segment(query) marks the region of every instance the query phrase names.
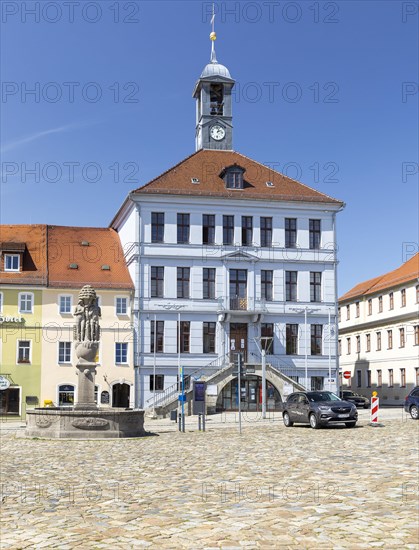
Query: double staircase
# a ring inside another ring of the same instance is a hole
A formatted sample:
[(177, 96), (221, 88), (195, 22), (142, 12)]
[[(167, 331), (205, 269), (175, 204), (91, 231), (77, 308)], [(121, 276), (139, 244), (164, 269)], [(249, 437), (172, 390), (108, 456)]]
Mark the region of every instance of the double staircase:
[[(193, 387), (192, 380), (197, 380), (204, 381), (209, 385), (217, 385), (223, 382), (223, 386), (237, 376), (237, 366), (230, 362), (230, 355), (228, 354), (219, 358), (205, 366), (188, 373), (185, 376), (185, 385), (186, 403), (192, 402), (193, 392)], [(282, 365), (278, 358), (269, 358), (266, 362), (266, 379), (272, 383), (278, 390), (282, 397), (285, 385), (292, 386), (292, 391), (297, 391), (306, 389), (302, 385), (293, 380), (291, 376), (301, 375), (301, 369), (286, 365)], [(172, 410), (176, 408), (178, 404), (179, 388), (177, 382), (162, 392), (148, 399), (145, 404), (146, 414), (151, 415), (154, 413), (160, 417), (164, 417)], [(252, 374), (261, 376), (262, 372), (262, 363), (248, 365), (244, 363), (244, 372), (246, 372), (246, 367), (251, 367)]]

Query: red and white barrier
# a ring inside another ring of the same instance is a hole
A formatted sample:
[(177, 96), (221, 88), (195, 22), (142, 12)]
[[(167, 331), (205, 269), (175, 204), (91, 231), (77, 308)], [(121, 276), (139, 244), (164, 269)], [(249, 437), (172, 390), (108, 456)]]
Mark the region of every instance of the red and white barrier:
[(371, 405), (371, 423), (373, 424), (377, 424), (378, 422), (379, 401), (379, 398), (375, 396), (372, 396)]

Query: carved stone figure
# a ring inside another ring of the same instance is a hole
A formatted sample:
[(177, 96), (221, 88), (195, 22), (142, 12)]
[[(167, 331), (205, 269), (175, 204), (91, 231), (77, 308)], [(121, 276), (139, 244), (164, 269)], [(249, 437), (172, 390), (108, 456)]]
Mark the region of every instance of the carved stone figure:
[(76, 366), (78, 373), (78, 399), (74, 409), (89, 410), (97, 408), (94, 396), (96, 368), (96, 358), (99, 347), (100, 332), (99, 319), (101, 315), (101, 311), (97, 303), (97, 298), (95, 290), (89, 285), (85, 285), (80, 291), (79, 296), (78, 303), (75, 308), (74, 315), (76, 322), (73, 329), (74, 333), (75, 347), (76, 354), (79, 360)]
[(99, 319), (101, 315), (101, 311), (97, 303), (97, 298), (95, 290), (89, 285), (86, 285), (80, 290), (78, 303), (75, 308), (74, 315), (76, 319), (76, 324), (74, 328), (74, 338), (76, 342), (98, 342), (100, 338), (100, 332)]

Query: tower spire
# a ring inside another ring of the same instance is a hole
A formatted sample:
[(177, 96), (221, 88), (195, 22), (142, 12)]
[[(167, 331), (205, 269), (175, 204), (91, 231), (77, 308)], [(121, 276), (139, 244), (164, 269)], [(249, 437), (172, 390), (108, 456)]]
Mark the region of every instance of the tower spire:
[(215, 6), (213, 2), (212, 11), (212, 17), (211, 19), (212, 31), (210, 34), (210, 39), (212, 43), (211, 51), (211, 55), (210, 59), (211, 63), (217, 63), (216, 55), (215, 50), (215, 42), (216, 38), (215, 27)]

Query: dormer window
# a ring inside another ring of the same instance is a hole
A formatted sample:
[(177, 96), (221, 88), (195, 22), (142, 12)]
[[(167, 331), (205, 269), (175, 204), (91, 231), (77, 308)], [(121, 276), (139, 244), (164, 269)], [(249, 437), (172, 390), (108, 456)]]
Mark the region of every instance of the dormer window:
[(4, 270), (7, 271), (20, 271), (20, 255), (18, 254), (5, 254), (4, 257)]
[(22, 270), (23, 257), (26, 247), (25, 243), (17, 242), (0, 242), (0, 249), (1, 265), (0, 270), (7, 272), (18, 272)]
[(227, 189), (243, 189), (244, 185), (244, 179), (243, 174), (244, 176), (245, 169), (237, 165), (233, 165), (224, 169), (220, 175), (220, 176), (224, 181)]

